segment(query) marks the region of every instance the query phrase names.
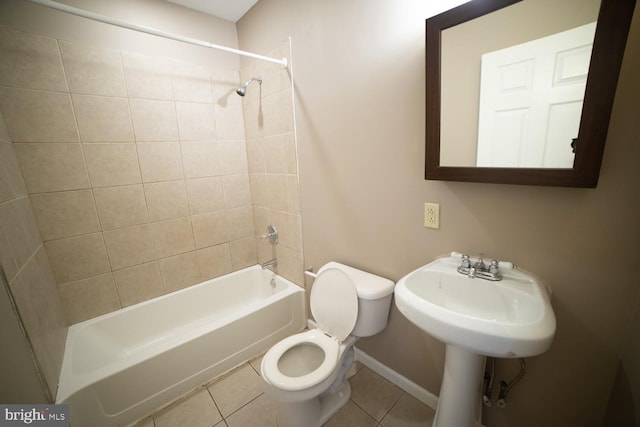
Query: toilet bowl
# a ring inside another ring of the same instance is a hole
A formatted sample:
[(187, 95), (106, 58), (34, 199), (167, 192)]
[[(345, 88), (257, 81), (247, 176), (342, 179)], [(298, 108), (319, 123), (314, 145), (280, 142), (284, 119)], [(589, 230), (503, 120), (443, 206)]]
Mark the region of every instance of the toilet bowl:
[(386, 327), (394, 283), (390, 280), (332, 261), (321, 268), (314, 283), (310, 297), (311, 310), (318, 327), (286, 338), (275, 345), (265, 354), (261, 366), (263, 385), (266, 393), (278, 402), (278, 425), (284, 427), (310, 427), (322, 425), (349, 400), (351, 391), (346, 375), (354, 359), (354, 345), (359, 337), (374, 335)]

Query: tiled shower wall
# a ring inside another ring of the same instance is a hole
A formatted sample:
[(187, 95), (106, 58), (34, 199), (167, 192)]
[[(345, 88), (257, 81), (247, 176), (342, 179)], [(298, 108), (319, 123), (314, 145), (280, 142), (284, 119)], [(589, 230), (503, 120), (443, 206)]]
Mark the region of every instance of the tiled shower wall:
[[(64, 351), (67, 329), (67, 324), (54, 279), (33, 212), (30, 200), (19, 167), (17, 158), (3, 119), (0, 114), (0, 264), (9, 284), (9, 290), (36, 359), (50, 399), (55, 395)], [(21, 378), (4, 378), (11, 383), (7, 384), (20, 396), (24, 383)], [(30, 364), (27, 360), (14, 361), (3, 358), (3, 362), (11, 364), (14, 372), (22, 372), (17, 365)], [(24, 343), (6, 343), (2, 346), (20, 346)]]
[[(263, 230), (264, 215), (260, 216), (262, 199), (274, 200), (284, 197), (294, 200), (281, 208), (297, 213), (297, 199), (288, 192), (283, 196), (280, 182), (253, 188), (247, 156), (242, 100), (234, 92), (241, 79), (237, 71), (214, 69), (158, 58), (90, 46), (0, 28), (0, 104), (29, 194), (67, 317), (70, 324), (140, 302), (257, 263), (259, 250), (255, 239)], [(291, 100), (281, 96), (287, 90), (274, 85), (268, 101), (265, 93), (253, 133), (275, 135), (293, 127)], [(303, 276), (298, 213), (293, 244), (283, 235), (281, 274), (293, 279)], [(280, 85), (291, 86), (287, 71), (270, 64), (264, 74), (272, 73)], [(271, 255), (267, 247), (260, 250), (260, 258)], [(282, 174), (294, 178), (297, 197), (297, 174)], [(280, 220), (271, 210), (269, 220)]]
[(253, 208), (256, 230), (258, 234), (264, 233), (269, 224), (274, 225), (279, 232), (279, 244), (274, 247), (263, 241), (259, 241), (258, 248), (259, 260), (263, 261), (275, 257), (278, 261), (278, 272), (301, 286), (304, 285), (297, 154), (294, 124), (294, 110), (293, 106), (290, 44), (287, 42), (267, 55), (276, 58), (289, 58), (290, 63), (289, 68), (285, 69), (278, 65), (257, 61), (241, 69), (241, 80), (245, 81), (252, 77), (260, 76), (264, 79), (262, 85), (251, 84), (243, 100), (248, 164), (253, 200)]

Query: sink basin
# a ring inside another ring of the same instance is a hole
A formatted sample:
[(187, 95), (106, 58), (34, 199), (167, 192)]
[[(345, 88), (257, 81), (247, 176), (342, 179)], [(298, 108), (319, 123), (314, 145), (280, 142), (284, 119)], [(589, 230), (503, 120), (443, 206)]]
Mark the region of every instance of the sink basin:
[(438, 259), (408, 274), (399, 281), (395, 289), (395, 303), (402, 314), (415, 325), (444, 343), (459, 346), (479, 355), (508, 358), (533, 356), (544, 352), (550, 347), (555, 331), (556, 323), (547, 288), (541, 281), (530, 274), (514, 268), (499, 266), (503, 279), (499, 281), (490, 281), (461, 274), (456, 270), (462, 261), (457, 255)]

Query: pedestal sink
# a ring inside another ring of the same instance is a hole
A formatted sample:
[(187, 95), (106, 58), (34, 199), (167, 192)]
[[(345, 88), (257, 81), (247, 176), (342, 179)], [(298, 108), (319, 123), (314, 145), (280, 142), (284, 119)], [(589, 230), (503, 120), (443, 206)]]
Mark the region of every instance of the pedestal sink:
[(499, 264), (501, 281), (491, 281), (458, 272), (462, 260), (459, 254), (453, 252), (451, 256), (440, 258), (408, 274), (399, 281), (395, 288), (395, 303), (400, 312), (409, 320), (424, 331), (446, 344), (445, 370), (433, 427), (481, 427), (481, 383), (486, 355), (501, 358), (521, 358), (541, 354), (549, 348), (554, 337), (556, 322), (550, 302), (549, 291), (540, 279), (507, 263)]

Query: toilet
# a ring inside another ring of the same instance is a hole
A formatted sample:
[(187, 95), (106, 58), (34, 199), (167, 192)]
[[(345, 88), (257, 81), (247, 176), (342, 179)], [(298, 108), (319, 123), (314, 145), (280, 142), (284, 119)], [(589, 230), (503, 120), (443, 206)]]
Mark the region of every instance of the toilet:
[(393, 281), (335, 262), (330, 262), (319, 269), (311, 291), (309, 307), (318, 327), (286, 338), (270, 348), (263, 358), (261, 366), (261, 375), (265, 393), (278, 402), (278, 426), (283, 427), (319, 427), (348, 402), (352, 390), (345, 376), (354, 360), (354, 345), (359, 337), (373, 336), (386, 328), (394, 286)]

